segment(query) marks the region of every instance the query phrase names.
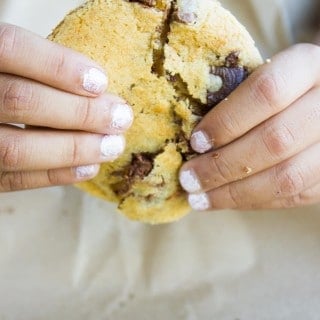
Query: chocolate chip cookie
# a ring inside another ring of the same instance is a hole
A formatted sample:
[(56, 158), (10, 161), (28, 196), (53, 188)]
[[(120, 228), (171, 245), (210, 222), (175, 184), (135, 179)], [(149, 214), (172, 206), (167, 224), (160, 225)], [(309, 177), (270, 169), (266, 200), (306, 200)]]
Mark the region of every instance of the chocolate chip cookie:
[(162, 223), (177, 220), (190, 211), (185, 194), (179, 185), (178, 172), (183, 162), (195, 156), (189, 145), (189, 140), (194, 127), (208, 111), (229, 95), (262, 61), (251, 37), (242, 25), (215, 0), (92, 0), (67, 15), (50, 36), (50, 39), (81, 52), (100, 63), (106, 70), (110, 78), (109, 91), (123, 97), (133, 107), (135, 118), (133, 125), (126, 135), (127, 144), (125, 152), (120, 158), (113, 162), (103, 164), (99, 175), (92, 180), (79, 185), (83, 190), (109, 201), (117, 202), (119, 210), (129, 218), (150, 223)]

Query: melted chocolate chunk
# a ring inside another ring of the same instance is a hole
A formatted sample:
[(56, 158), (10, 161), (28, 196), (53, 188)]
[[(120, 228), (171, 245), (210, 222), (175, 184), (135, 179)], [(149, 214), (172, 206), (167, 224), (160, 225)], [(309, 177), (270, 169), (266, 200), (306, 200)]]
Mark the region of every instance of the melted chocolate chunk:
[(241, 82), (247, 78), (248, 74), (245, 68), (241, 67), (235, 67), (231, 68), (225, 67), (215, 67), (210, 71), (215, 75), (221, 77), (223, 84), (221, 89), (216, 92), (208, 92), (207, 96), (208, 106), (212, 108), (224, 99), (234, 90), (239, 86)]
[(128, 169), (128, 173), (127, 174), (129, 178), (133, 178), (133, 179), (137, 177), (141, 179), (142, 179), (150, 173), (153, 167), (153, 160), (154, 156), (152, 154), (146, 153), (142, 153), (138, 154), (133, 154), (131, 163)]
[(220, 67), (211, 67), (211, 73), (221, 78), (222, 80), (222, 85), (221, 89), (215, 92), (208, 92), (207, 96), (208, 106), (211, 108), (215, 106), (223, 100), (245, 80), (248, 76), (248, 72), (246, 68), (239, 65), (239, 52), (237, 51), (232, 52), (226, 57), (224, 66)]
[(115, 176), (123, 177), (123, 181), (117, 183), (112, 186), (113, 191), (118, 195), (123, 196), (127, 194), (130, 190), (132, 185), (137, 178), (141, 180), (145, 177), (152, 171), (154, 158), (158, 154), (144, 153), (140, 153), (138, 154), (133, 154), (131, 162), (125, 169), (121, 171), (115, 172), (112, 174)]

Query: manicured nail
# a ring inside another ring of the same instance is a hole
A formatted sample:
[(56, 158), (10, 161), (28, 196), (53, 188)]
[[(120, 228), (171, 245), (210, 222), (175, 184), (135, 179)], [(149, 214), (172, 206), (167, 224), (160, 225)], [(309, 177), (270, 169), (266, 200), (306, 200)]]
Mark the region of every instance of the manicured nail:
[(106, 89), (108, 80), (106, 75), (101, 71), (100, 70), (95, 68), (91, 68), (84, 74), (83, 79), (83, 88), (87, 91), (91, 93), (97, 94), (101, 93)]
[(198, 132), (193, 133), (190, 140), (192, 148), (197, 152), (200, 153), (204, 153), (211, 149), (213, 146), (210, 140), (207, 135), (204, 132), (200, 131), (196, 131)]
[(110, 109), (112, 119), (111, 126), (111, 128), (122, 130), (128, 129), (131, 125), (133, 121), (133, 112), (131, 108), (126, 104), (115, 104), (111, 106), (111, 111)]
[(204, 193), (199, 193), (201, 194), (190, 194), (188, 198), (189, 203), (191, 207), (195, 210), (202, 211), (208, 210), (210, 208), (210, 204), (208, 196)]
[(94, 176), (97, 174), (99, 169), (99, 165), (88, 165), (84, 166), (80, 166), (75, 168), (75, 170), (76, 178), (80, 180), (85, 178), (89, 178)]
[(125, 140), (123, 136), (119, 135), (107, 135), (102, 139), (101, 146), (101, 154), (105, 161), (112, 161), (118, 158), (123, 152), (125, 148)]
[(184, 190), (185, 189), (188, 193), (192, 193), (199, 192), (201, 189), (201, 185), (196, 175), (193, 170), (184, 170), (180, 172), (180, 183)]

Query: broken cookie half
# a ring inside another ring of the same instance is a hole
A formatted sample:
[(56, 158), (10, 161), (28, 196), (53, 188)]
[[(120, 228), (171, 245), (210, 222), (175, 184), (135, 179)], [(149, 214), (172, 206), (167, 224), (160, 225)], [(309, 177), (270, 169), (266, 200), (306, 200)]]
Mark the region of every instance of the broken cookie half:
[(234, 90), (262, 61), (251, 37), (240, 23), (215, 0), (91, 0), (81, 7), (68, 14), (50, 36), (51, 40), (72, 48), (85, 54), (96, 61), (105, 68), (110, 78), (109, 91), (122, 97), (133, 107), (135, 118), (133, 125), (126, 134), (127, 146), (123, 155), (114, 162), (103, 164), (97, 177), (78, 186), (82, 189), (105, 200), (115, 202), (122, 213), (132, 219), (150, 223), (163, 223), (177, 220), (190, 211), (186, 196), (179, 184), (178, 173), (182, 163), (195, 156), (189, 145), (189, 140), (194, 127), (206, 113)]

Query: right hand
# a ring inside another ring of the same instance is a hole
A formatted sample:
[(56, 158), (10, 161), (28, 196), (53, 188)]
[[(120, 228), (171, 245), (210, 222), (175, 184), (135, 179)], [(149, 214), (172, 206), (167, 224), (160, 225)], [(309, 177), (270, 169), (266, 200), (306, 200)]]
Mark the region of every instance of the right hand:
[[(35, 35), (18, 27), (0, 23), (0, 192), (19, 190), (75, 183), (93, 178), (98, 172), (100, 163), (114, 160), (123, 152), (125, 144), (123, 132), (129, 128), (133, 119), (133, 112), (124, 100), (113, 95), (104, 93), (108, 81), (103, 69), (90, 59), (72, 50)], [(27, 125), (24, 129), (11, 123)]]

